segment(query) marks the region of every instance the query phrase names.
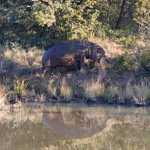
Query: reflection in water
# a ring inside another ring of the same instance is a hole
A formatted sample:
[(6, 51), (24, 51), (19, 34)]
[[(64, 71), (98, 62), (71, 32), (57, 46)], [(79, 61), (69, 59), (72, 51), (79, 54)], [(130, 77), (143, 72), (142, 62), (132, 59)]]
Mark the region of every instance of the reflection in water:
[(150, 109), (146, 109), (111, 107), (80, 107), (57, 107), (47, 106), (43, 109), (37, 107), (25, 106), (25, 107), (8, 111), (0, 111), (0, 150), (78, 150), (84, 150), (82, 149), (91, 150), (91, 149), (98, 150), (132, 150), (130, 149), (139, 150), (149, 150), (150, 144)]
[(89, 137), (101, 131), (102, 131), (105, 126), (108, 119), (108, 117), (107, 116), (100, 113), (101, 114), (87, 114), (83, 111), (80, 109), (73, 109), (67, 112), (60, 108), (56, 111), (48, 111), (43, 113), (43, 121), (44, 123), (51, 131), (60, 136), (67, 137), (78, 138)]

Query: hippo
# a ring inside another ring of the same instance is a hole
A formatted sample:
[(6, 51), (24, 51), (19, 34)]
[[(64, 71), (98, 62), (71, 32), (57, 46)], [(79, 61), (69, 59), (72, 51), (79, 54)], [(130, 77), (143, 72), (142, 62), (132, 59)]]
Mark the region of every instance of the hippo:
[(45, 52), (42, 58), (42, 66), (41, 73), (42, 75), (45, 74), (48, 69), (49, 68), (64, 67), (68, 67), (77, 66), (77, 68), (79, 71), (84, 63), (84, 59), (88, 59), (93, 61), (95, 62), (99, 62), (100, 64), (101, 58), (106, 59), (105, 52), (100, 46), (89, 41), (85, 40), (74, 39), (74, 40), (63, 41), (59, 43), (55, 44)]
[(80, 108), (69, 108), (69, 109), (58, 107), (55, 107), (51, 108), (45, 108), (44, 112), (42, 117), (44, 125), (50, 130), (50, 132), (60, 137), (73, 138), (84, 138), (91, 137), (96, 134), (101, 132), (107, 127), (107, 123), (109, 119), (107, 114), (100, 112), (98, 114), (96, 110), (95, 112), (95, 108), (93, 109), (94, 110), (90, 109), (90, 112)]

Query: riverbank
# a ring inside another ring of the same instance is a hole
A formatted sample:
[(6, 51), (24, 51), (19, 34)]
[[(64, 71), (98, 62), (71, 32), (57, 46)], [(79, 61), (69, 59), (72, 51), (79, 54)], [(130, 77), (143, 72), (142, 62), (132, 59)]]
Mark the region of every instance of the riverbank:
[[(142, 51), (141, 53), (130, 53), (126, 54), (116, 49), (119, 47), (116, 44), (112, 43), (111, 47), (114, 51), (109, 51), (109, 46), (105, 44), (106, 54), (109, 59), (111, 63), (109, 65), (105, 65), (95, 64), (91, 62), (86, 61), (84, 66), (81, 71), (69, 71), (65, 68), (58, 68), (54, 73), (50, 73), (43, 77), (40, 77), (38, 73), (40, 69), (41, 65), (41, 59), (44, 51), (38, 49), (35, 47), (28, 49), (24, 49), (20, 46), (16, 45), (11, 47), (5, 46), (1, 49), (0, 58), (0, 85), (1, 89), (0, 94), (0, 104), (12, 104), (21, 102), (25, 103), (32, 102), (36, 102), (42, 103), (46, 102), (55, 103), (99, 103), (123, 105), (148, 106), (150, 103), (150, 81), (149, 70), (146, 70), (144, 67), (148, 66), (149, 60), (149, 50)], [(96, 43), (96, 39), (92, 40)], [(100, 41), (97, 41), (99, 45)]]

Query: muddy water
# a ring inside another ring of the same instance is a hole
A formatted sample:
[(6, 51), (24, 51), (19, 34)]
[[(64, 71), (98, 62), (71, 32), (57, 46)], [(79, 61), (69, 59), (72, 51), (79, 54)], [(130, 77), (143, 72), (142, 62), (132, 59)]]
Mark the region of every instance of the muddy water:
[(5, 110), (0, 110), (0, 150), (150, 150), (150, 109), (146, 108), (132, 108), (100, 106), (93, 106), (89, 107), (85, 106), (67, 106), (33, 105), (33, 104), (16, 108), (12, 108)]

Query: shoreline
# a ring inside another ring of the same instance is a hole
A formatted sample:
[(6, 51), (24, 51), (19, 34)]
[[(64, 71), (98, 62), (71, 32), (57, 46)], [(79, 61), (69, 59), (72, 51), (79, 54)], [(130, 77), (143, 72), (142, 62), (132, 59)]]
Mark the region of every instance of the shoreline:
[(66, 106), (64, 107), (70, 106), (81, 107), (85, 106), (89, 107), (92, 106), (96, 107), (101, 106), (107, 106), (112, 107), (116, 106), (117, 108), (117, 106), (124, 107), (129, 107), (127, 108), (133, 107), (137, 108), (140, 107), (140, 108), (142, 107), (147, 108), (145, 107), (150, 107), (150, 102), (144, 103), (137, 103), (133, 101), (131, 102), (113, 102), (112, 100), (108, 102), (108, 101), (104, 100), (106, 101), (98, 101), (92, 100), (86, 101), (80, 100), (79, 99), (77, 103), (75, 100), (68, 101), (66, 100), (59, 101), (52, 99), (51, 98), (51, 102), (49, 101), (41, 102), (37, 102), (33, 101), (25, 102), (20, 101), (18, 102), (5, 104), (5, 106), (11, 106), (28, 105), (32, 104), (39, 105), (44, 105), (61, 106)]

